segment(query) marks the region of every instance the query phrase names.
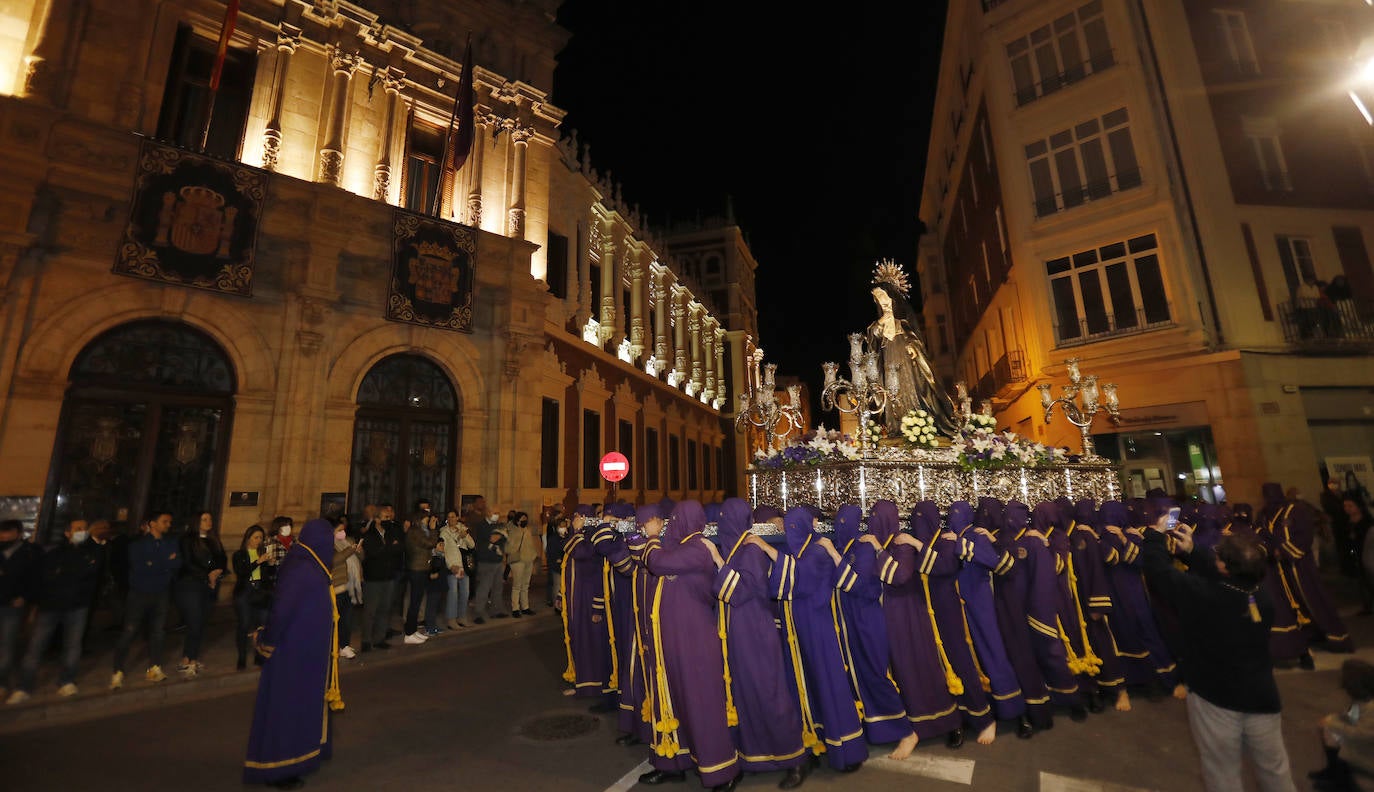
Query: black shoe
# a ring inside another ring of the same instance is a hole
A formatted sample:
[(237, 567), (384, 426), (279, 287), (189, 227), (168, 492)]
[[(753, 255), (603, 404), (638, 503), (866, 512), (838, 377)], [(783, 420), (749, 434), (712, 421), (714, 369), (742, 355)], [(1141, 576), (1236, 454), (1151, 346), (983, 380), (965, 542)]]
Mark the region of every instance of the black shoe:
[(1087, 695), (1087, 709), (1094, 714), (1101, 713), (1104, 709), (1101, 696), (1096, 690)]
[(778, 785), (780, 789), (793, 789), (802, 785), (806, 778), (806, 774), (802, 769), (808, 766), (804, 763), (801, 767), (795, 767), (788, 770), (786, 776)]
[(862, 761), (847, 766), (841, 769), (840, 772), (845, 773), (852, 773), (858, 771), (862, 767), (863, 763)]
[(730, 780), (729, 782), (712, 787), (712, 792), (734, 792), (742, 776), (742, 772)]
[(526, 608), (521, 611), (522, 614), (526, 616), (532, 616), (536, 615), (536, 611)]
[(384, 650), (391, 648), (390, 644), (384, 641), (373, 644), (374, 648)]
[(522, 611), (513, 611), (510, 615), (514, 618), (519, 618), (523, 615)]
[(294, 790), (302, 788), (305, 784), (305, 780), (301, 777), (292, 777), (273, 782), (269, 784), (272, 788), (287, 790)]
[(1298, 663), (1299, 667), (1305, 670), (1315, 670), (1315, 662), (1310, 652), (1306, 652), (1299, 658)]
[(948, 732), (946, 744), (949, 749), (958, 749), (964, 744), (964, 734), (962, 728), (958, 728)]
[(681, 782), (685, 781), (685, 773), (681, 771), (664, 771), (655, 769), (638, 777), (638, 782), (647, 785), (655, 785), (672, 782)]
[(615, 743), (622, 746), (632, 746), (641, 744), (642, 742), (635, 734), (621, 734), (616, 738)]
[(1335, 762), (1327, 765), (1321, 769), (1307, 773), (1308, 778), (1316, 782), (1333, 782), (1350, 778), (1351, 772), (1349, 765), (1343, 760), (1337, 759)]
[(1017, 737), (1021, 739), (1029, 739), (1034, 735), (1035, 731), (1033, 726), (1028, 716), (1022, 715), (1019, 720), (1017, 731)]
[(474, 623), (478, 625), (482, 625), (486, 623), (486, 619), (482, 617), (478, 617), (474, 619)]
[(1071, 720), (1078, 722), (1086, 721), (1088, 714), (1086, 710), (1083, 706), (1079, 705), (1071, 708), (1070, 715)]

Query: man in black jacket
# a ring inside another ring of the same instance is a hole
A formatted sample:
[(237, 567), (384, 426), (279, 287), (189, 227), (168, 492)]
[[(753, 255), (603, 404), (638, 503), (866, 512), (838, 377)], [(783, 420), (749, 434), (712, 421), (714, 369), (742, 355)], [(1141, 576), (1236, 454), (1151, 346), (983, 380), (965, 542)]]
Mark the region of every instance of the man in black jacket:
[[(1266, 552), (1252, 539), (1240, 534), (1227, 535), (1217, 544), (1215, 552), (1194, 546), (1191, 531), (1182, 525), (1172, 529), (1167, 510), (1155, 505), (1142, 548), (1144, 574), (1150, 586), (1176, 614), (1189, 665), (1187, 705), (1191, 732), (1200, 755), (1204, 785), (1209, 792), (1241, 792), (1243, 756), (1248, 754), (1261, 789), (1267, 792), (1291, 792), (1295, 789), (1281, 729), (1280, 700), (1269, 649), (1269, 635), (1274, 616), (1273, 603), (1260, 585), (1267, 568)], [(1189, 567), (1187, 573), (1174, 568), (1167, 545), (1170, 536)]]
[(394, 508), (387, 503), (379, 507), (379, 516), (365, 524), (360, 544), (363, 573), (363, 594), (364, 616), (360, 631), (363, 639), (362, 650), (366, 652), (373, 648), (388, 649), (387, 634), (397, 576), (403, 568), (404, 552), (404, 536), (394, 522)]
[(38, 547), (22, 539), (22, 523), (18, 520), (0, 520), (0, 695), (7, 695), (21, 626), (34, 590), (41, 553)]
[(87, 617), (100, 580), (104, 551), (100, 544), (89, 539), (86, 520), (72, 520), (66, 530), (64, 539), (46, 551), (40, 561), (34, 598), (38, 611), (22, 663), (20, 684), (6, 703), (17, 704), (28, 700), (33, 692), (40, 663), (54, 633), (62, 628), (62, 656), (58, 682), (58, 696), (67, 697), (77, 694), (75, 680), (79, 666)]

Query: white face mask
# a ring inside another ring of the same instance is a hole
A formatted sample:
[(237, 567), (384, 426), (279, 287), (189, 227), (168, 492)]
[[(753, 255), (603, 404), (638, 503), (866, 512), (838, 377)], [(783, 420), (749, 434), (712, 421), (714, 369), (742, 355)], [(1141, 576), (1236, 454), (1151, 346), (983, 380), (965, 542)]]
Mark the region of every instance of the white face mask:
[(279, 532), (281, 536), (290, 536), (292, 530), (291, 526), (287, 525), (280, 528)]
[(494, 524), (498, 522), (500, 518), (496, 515), (490, 515), (488, 518), (489, 523)]
[(71, 542), (74, 544), (80, 544), (86, 541), (90, 533), (86, 531), (74, 531), (71, 536)]

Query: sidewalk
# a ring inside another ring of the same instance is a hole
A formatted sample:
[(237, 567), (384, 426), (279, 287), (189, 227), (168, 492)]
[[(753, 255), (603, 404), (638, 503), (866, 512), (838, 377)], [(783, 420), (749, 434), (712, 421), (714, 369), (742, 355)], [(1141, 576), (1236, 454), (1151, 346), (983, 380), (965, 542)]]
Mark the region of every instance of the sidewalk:
[[(207, 666), (192, 680), (177, 673), (185, 631), (167, 631), (164, 647), (165, 682), (147, 682), (143, 676), (148, 664), (146, 640), (136, 640), (128, 655), (124, 685), (119, 691), (108, 691), (113, 649), (119, 633), (110, 626), (110, 613), (101, 610), (95, 614), (96, 621), (89, 629), (77, 678), (78, 694), (65, 698), (56, 696), (58, 663), (56, 646), (51, 647), (41, 667), (32, 699), (22, 704), (7, 705), (0, 701), (0, 735), (233, 693), (256, 688), (259, 668), (250, 661), (247, 670), (235, 671), (237, 652), (234, 634), (235, 622), (232, 605), (223, 604), (212, 613), (203, 639), (202, 660)], [(340, 670), (345, 681), (353, 670), (401, 663), (434, 652), (483, 644), (537, 631), (563, 627), (558, 612), (544, 604), (542, 579), (538, 587), (530, 587), (536, 615), (518, 618), (488, 619), (485, 625), (474, 625), (470, 606), (467, 627), (455, 631), (446, 629), (422, 645), (404, 645), (400, 632), (404, 618), (394, 613), (390, 624), (398, 633), (389, 642), (391, 649), (361, 652), (352, 660), (340, 659)], [(362, 643), (356, 627), (362, 616), (359, 608), (352, 638), (353, 649), (359, 650)], [(16, 664), (22, 659), (27, 637), (27, 630), (19, 646)]]

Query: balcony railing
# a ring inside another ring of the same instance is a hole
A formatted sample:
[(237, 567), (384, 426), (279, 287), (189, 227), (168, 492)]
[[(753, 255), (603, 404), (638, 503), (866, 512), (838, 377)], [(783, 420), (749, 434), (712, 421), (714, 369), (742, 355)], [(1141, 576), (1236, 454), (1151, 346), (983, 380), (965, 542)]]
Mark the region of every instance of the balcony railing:
[(1075, 64), (1068, 65), (1063, 72), (1043, 77), (1040, 81), (1031, 85), (1017, 88), (1014, 92), (1017, 107), (1022, 107), (1082, 80), (1091, 75), (1105, 70), (1115, 65), (1114, 50), (1107, 49), (1091, 54), (1088, 59)]
[(1019, 350), (1009, 350), (993, 365), (994, 384), (997, 395), (1003, 395), (1014, 386), (1027, 380), (1027, 376), (1023, 352)]
[(1041, 218), (1067, 210), (1095, 200), (1100, 200), (1118, 192), (1137, 187), (1142, 184), (1141, 171), (1137, 169), (1119, 172), (1113, 177), (1090, 182), (1077, 189), (1068, 191), (1034, 201), (1034, 210), (1037, 218)]
[(1345, 300), (1332, 301), (1306, 298), (1297, 298), (1279, 305), (1280, 320), (1286, 341), (1313, 351), (1340, 351), (1354, 347), (1366, 348), (1374, 344), (1374, 304)]
[(1105, 314), (1089, 318), (1080, 318), (1078, 322), (1070, 325), (1056, 325), (1055, 330), (1059, 348), (1069, 347), (1111, 338), (1145, 332), (1173, 326), (1171, 305), (1166, 304), (1149, 308), (1137, 308)]

